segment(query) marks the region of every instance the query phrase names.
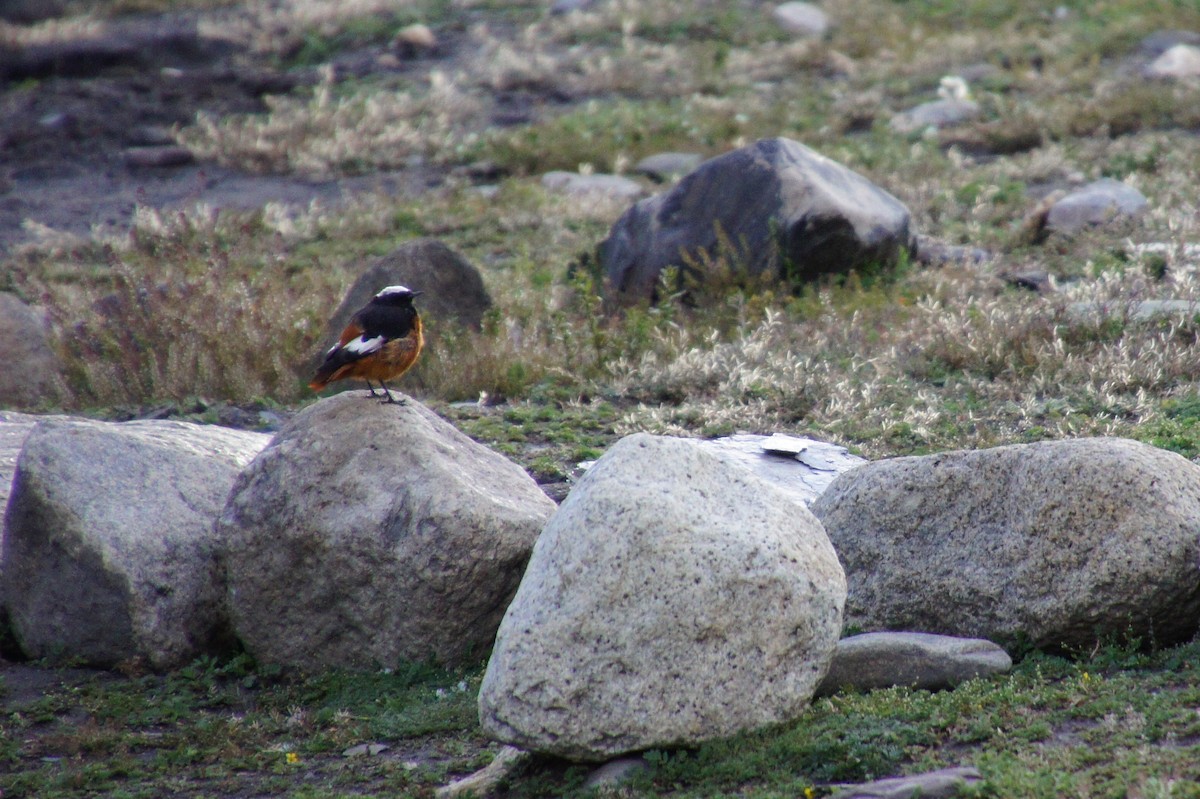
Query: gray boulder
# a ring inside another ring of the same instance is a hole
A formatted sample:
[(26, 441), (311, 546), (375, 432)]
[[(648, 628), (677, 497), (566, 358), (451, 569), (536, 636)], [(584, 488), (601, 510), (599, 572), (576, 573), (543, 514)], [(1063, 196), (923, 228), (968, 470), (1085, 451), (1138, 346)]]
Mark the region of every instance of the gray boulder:
[(556, 507), (523, 470), (498, 454), (478, 444), (411, 398), (400, 406), (382, 404), (355, 390), (321, 400), (293, 417), (238, 479), (217, 527), (228, 551), (227, 570), (230, 608), (236, 634), (258, 661), (304, 670), (338, 667), (367, 669), (395, 667), (403, 661), (435, 660), (448, 665), (465, 664), (486, 654), (509, 599), (516, 590), (535, 538)]
[(237, 474), (270, 439), (261, 434), (169, 421), (151, 421), (117, 424), (86, 420), (41, 421), (28, 435), (18, 461), (6, 515), (3, 548), (5, 598), (18, 644), (31, 658), (76, 659), (101, 667), (136, 660), (161, 671), (182, 665), (202, 654), (217, 652), (230, 643), (223, 608), (224, 595), (218, 562), (219, 548), (211, 530)]
[(1141, 213), (1148, 204), (1147, 199), (1136, 189), (1122, 182), (1109, 178), (1103, 178), (1064, 196), (1051, 206), (1046, 216), (1045, 227), (1048, 232), (1073, 233), (1089, 226), (1105, 224), (1119, 217), (1129, 217)]
[(828, 672), (817, 691), (818, 695), (828, 695), (847, 689), (864, 691), (895, 686), (932, 690), (950, 688), (971, 679), (1005, 673), (1012, 668), (1012, 660), (1002, 647), (990, 641), (913, 632), (877, 632), (850, 636), (839, 641)]
[(809, 281), (823, 275), (871, 266), (890, 266), (912, 245), (909, 212), (898, 200), (856, 173), (797, 142), (783, 138), (766, 139), (707, 161), (666, 192), (640, 201), (622, 215), (598, 250), (609, 291), (630, 301), (654, 297), (660, 274), (669, 266), (679, 267), (691, 280), (703, 281), (706, 261), (724, 261), (730, 269), (791, 281)]
[(695, 441), (638, 434), (620, 440), (584, 475), (539, 537), (524, 578), (500, 628), (480, 692), (480, 716), (484, 731), (494, 738), (530, 750), (582, 761), (599, 761), (651, 747), (688, 744), (794, 718), (805, 709), (825, 671), (840, 632), (845, 580), (838, 559), (816, 519), (790, 496), (704, 450)]
[(1100, 438), (1054, 441), (874, 462), (840, 475), (811, 508), (823, 522), (846, 568), (848, 583), (847, 622), (867, 631), (915, 630), (988, 639), (1007, 645), (1021, 642), (1038, 647), (1089, 647), (1105, 636), (1133, 636), (1165, 644), (1191, 638), (1200, 622), (1200, 469), (1179, 455), (1129, 440)]
[(0, 361), (4, 366), (0, 371), (0, 406), (15, 407), (30, 407), (60, 400), (61, 387), (60, 382), (61, 364), (50, 343), (48, 320), (44, 314), (27, 305), (11, 293), (0, 292)]

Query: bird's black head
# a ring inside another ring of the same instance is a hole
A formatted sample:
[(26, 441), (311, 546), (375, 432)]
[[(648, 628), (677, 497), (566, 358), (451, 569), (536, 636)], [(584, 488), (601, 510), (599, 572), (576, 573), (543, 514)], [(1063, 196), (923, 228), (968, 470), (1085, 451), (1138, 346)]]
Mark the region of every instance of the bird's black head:
[(400, 285), (393, 285), (385, 288), (380, 291), (372, 298), (371, 303), (375, 304), (396, 306), (411, 305), (414, 298), (422, 294), (424, 292), (411, 290), (407, 287)]

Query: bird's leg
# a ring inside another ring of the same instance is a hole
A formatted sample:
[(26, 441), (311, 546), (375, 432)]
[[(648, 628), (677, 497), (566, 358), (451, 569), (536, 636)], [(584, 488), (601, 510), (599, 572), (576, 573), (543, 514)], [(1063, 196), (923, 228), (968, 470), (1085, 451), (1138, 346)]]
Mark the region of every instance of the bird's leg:
[(378, 396), (375, 391), (369, 380), (365, 380), (366, 383), (371, 396), (374, 397)]
[(385, 383), (381, 379), (379, 382), (381, 387), (386, 395), (387, 399), (381, 400), (381, 404), (391, 404), (404, 405), (405, 403), (403, 399), (399, 400), (395, 399), (388, 389)]

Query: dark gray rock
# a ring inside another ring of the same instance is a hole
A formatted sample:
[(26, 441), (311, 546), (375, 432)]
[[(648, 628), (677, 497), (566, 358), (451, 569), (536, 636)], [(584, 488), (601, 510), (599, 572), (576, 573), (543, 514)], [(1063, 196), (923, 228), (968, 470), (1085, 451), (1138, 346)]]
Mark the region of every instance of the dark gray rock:
[(842, 474), (812, 505), (841, 557), (849, 584), (846, 623), (867, 631), (916, 630), (1047, 648), (1086, 648), (1105, 636), (1131, 636), (1164, 644), (1190, 639), (1200, 624), (1200, 469), (1179, 455), (1130, 440), (1094, 437), (876, 461)]
[(817, 691), (817, 695), (827, 695), (848, 689), (864, 691), (895, 686), (932, 690), (950, 688), (968, 680), (1009, 672), (1013, 661), (1001, 646), (989, 641), (913, 632), (879, 632), (856, 635), (840, 639), (828, 672)]
[(660, 273), (669, 266), (681, 267), (694, 280), (703, 280), (703, 258), (726, 259), (728, 266), (754, 276), (766, 275), (798, 282), (869, 266), (888, 266), (897, 262), (903, 250), (913, 247), (909, 212), (898, 200), (863, 177), (793, 140), (766, 139), (707, 161), (667, 192), (636, 203), (618, 220), (599, 249), (600, 262), (608, 283), (608, 290), (621, 298), (636, 300), (654, 297)]

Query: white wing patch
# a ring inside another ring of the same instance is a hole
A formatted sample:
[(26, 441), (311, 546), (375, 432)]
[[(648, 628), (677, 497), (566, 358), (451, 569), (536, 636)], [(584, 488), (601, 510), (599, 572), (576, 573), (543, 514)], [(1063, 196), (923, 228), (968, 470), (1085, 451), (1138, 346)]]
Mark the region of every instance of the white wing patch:
[(359, 355), (365, 355), (379, 350), (383, 345), (386, 339), (381, 335), (368, 339), (365, 335), (354, 339), (347, 343), (343, 348), (349, 352)]

